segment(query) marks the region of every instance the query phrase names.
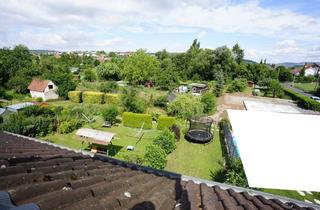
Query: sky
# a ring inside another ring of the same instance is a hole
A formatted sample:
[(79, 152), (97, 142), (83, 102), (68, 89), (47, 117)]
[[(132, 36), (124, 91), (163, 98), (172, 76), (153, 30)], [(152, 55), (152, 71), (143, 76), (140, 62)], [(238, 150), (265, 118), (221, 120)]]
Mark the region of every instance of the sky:
[(320, 0), (192, 0), (76, 0), (26, 0), (22, 1), (16, 0), (0, 0), (0, 47), (12, 47), (21, 43), (32, 49), (44, 49), (70, 51), (77, 50), (133, 51), (139, 49), (145, 49), (149, 52), (155, 52), (166, 48), (170, 52), (182, 52), (188, 49), (194, 39), (198, 38), (203, 48), (214, 48), (225, 45), (231, 47), (237, 43), (245, 50), (245, 58), (257, 61), (266, 58), (268, 63), (291, 62), (320, 61)]

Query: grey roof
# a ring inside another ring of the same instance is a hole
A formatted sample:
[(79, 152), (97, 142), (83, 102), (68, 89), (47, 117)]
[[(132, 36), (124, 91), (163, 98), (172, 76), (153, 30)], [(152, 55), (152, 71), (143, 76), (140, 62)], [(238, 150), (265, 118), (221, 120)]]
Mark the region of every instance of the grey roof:
[(8, 108), (6, 109), (15, 110), (19, 110), (29, 106), (33, 106), (35, 104), (31, 102), (25, 102), (23, 103), (14, 104), (6, 107)]

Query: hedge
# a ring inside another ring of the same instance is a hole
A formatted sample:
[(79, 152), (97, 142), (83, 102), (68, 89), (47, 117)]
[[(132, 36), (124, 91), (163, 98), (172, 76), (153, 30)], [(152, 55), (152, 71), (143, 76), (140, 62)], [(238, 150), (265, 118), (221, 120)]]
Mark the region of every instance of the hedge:
[(303, 108), (315, 111), (320, 111), (320, 103), (303, 95), (292, 90), (287, 88), (284, 88), (285, 93), (291, 97), (292, 99), (297, 101), (298, 106)]
[(85, 103), (102, 104), (104, 103), (104, 93), (100, 92), (86, 91), (82, 93), (82, 101)]
[(106, 93), (105, 96), (105, 103), (110, 104), (118, 104), (120, 102), (119, 97), (119, 95), (118, 94)]
[(140, 128), (143, 124), (143, 128), (146, 129), (151, 129), (152, 127), (152, 116), (148, 114), (140, 114), (128, 112), (124, 112), (122, 116), (123, 124), (125, 126), (129, 127)]
[(82, 101), (82, 92), (80, 91), (69, 91), (68, 93), (68, 97), (70, 101), (77, 103), (81, 103)]
[(163, 116), (159, 116), (158, 120), (158, 124), (157, 128), (160, 130), (164, 130), (163, 129), (171, 127), (175, 122), (175, 118), (173, 117)]

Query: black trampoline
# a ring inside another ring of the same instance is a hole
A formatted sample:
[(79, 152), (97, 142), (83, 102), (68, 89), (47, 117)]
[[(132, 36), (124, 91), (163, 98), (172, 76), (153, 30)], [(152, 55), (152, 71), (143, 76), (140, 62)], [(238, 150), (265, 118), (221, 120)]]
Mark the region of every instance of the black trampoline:
[(186, 139), (192, 142), (199, 143), (204, 143), (208, 142), (213, 139), (213, 135), (211, 132), (211, 128), (213, 121), (211, 118), (205, 117), (207, 118), (201, 118), (197, 119), (193, 118), (194, 119), (189, 119), (189, 129), (185, 136)]

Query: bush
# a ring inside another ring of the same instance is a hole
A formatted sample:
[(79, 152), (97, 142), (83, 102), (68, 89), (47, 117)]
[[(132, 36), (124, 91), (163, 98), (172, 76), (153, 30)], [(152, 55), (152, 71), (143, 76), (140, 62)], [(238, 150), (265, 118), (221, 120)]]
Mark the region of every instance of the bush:
[(144, 159), (143, 156), (142, 156), (138, 154), (131, 154), (127, 155), (124, 155), (123, 158), (126, 162), (132, 163), (136, 164), (141, 165), (144, 163)]
[(68, 97), (70, 101), (77, 103), (81, 103), (82, 101), (82, 92), (80, 91), (69, 91), (68, 93)]
[(203, 106), (199, 99), (199, 98), (191, 96), (192, 95), (178, 95), (168, 106), (168, 114), (176, 116), (180, 118), (185, 118), (185, 119), (193, 116), (197, 116), (202, 114), (203, 112)]
[(69, 121), (62, 122), (58, 129), (58, 132), (62, 134), (65, 134), (70, 133), (76, 129), (80, 128), (82, 125), (81, 121), (80, 121), (77, 119), (73, 119)]
[(43, 98), (39, 97), (37, 97), (36, 100), (36, 102), (43, 102)]
[(232, 93), (233, 92), (242, 92), (246, 89), (247, 85), (247, 80), (242, 78), (241, 79), (237, 79), (233, 80), (228, 88), (228, 91)]
[(117, 107), (113, 105), (110, 105), (108, 106), (104, 109), (103, 109), (102, 113), (104, 120), (109, 121), (112, 125), (116, 120), (116, 118), (118, 114), (118, 111)]
[(143, 100), (137, 97), (137, 93), (136, 90), (132, 89), (130, 90), (125, 90), (124, 93), (121, 98), (123, 106), (125, 110), (125, 111), (137, 113), (143, 113), (145, 110), (145, 104)]
[(167, 96), (160, 96), (154, 100), (153, 105), (157, 107), (165, 107), (167, 105), (168, 99), (167, 101)]
[(82, 93), (82, 101), (85, 103), (102, 104), (104, 103), (104, 94), (101, 92), (86, 91)]
[(175, 124), (171, 126), (170, 129), (174, 134), (175, 135), (175, 139), (178, 141), (179, 141), (181, 136), (180, 135), (180, 129), (178, 125)]
[(243, 166), (240, 159), (237, 158), (230, 161), (228, 169), (226, 175), (226, 183), (242, 187), (248, 187), (248, 184), (246, 176), (244, 171)]
[(166, 154), (170, 154), (176, 148), (175, 141), (176, 141), (175, 138), (174, 134), (169, 130), (167, 129), (163, 131), (162, 131), (159, 136), (156, 137), (153, 142), (154, 144), (159, 146), (164, 150)]
[(55, 115), (54, 111), (53, 111), (50, 109), (45, 107), (35, 106), (28, 106), (30, 107), (26, 107), (22, 110), (21, 114), (25, 115), (26, 117), (35, 116), (53, 116)]
[(95, 81), (97, 77), (95, 71), (91, 69), (87, 69), (84, 71), (84, 75), (83, 76), (84, 80), (92, 82), (93, 81)]
[(143, 124), (143, 128), (146, 129), (151, 129), (152, 127), (152, 116), (148, 114), (141, 114), (126, 112), (124, 112), (122, 116), (123, 120), (123, 125), (129, 127), (140, 128)]
[(296, 100), (299, 107), (301, 107), (305, 109), (309, 109), (315, 111), (320, 111), (320, 103), (307, 97), (292, 90), (285, 88), (284, 89), (285, 93), (290, 96), (293, 100)]
[(146, 147), (146, 151), (144, 156), (144, 160), (145, 160), (147, 166), (150, 167), (157, 169), (164, 169), (166, 165), (167, 161), (166, 159), (166, 155), (165, 151), (159, 146), (153, 144)]
[(119, 104), (120, 100), (119, 101), (119, 96), (118, 94), (106, 93), (105, 96), (105, 103), (110, 104)]
[(109, 81), (107, 82), (101, 83), (99, 88), (101, 92), (108, 93), (116, 93), (118, 90), (118, 84), (114, 81)]
[(157, 128), (161, 130), (168, 128), (170, 128), (175, 122), (175, 118), (173, 117), (163, 116), (159, 116), (158, 119), (158, 124)]
[(207, 92), (203, 94), (201, 98), (201, 102), (203, 105), (204, 109), (204, 113), (208, 113), (210, 112), (214, 109), (215, 105), (215, 95), (214, 97), (213, 93)]
[(3, 122), (3, 118), (4, 117), (0, 116), (0, 124), (4, 123)]

